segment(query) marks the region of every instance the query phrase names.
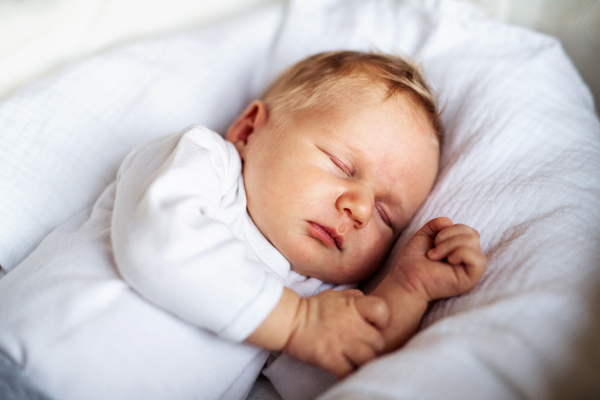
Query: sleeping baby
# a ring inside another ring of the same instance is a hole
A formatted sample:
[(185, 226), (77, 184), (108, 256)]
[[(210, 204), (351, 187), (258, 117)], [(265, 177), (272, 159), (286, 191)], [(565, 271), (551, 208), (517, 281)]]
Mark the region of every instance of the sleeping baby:
[(137, 147), (124, 159), (116, 179), (90, 208), (60, 226), (24, 261), (0, 281), (0, 358), (16, 367), (27, 382), (54, 399), (244, 399), (272, 349), (324, 369), (340, 379), (376, 356), (401, 347), (414, 333), (430, 301), (463, 293), (475, 285), (486, 265), (476, 230), (441, 217), (431, 220), (402, 248), (394, 269), (369, 296), (351, 287), (374, 273), (433, 186), (438, 170), (441, 130), (436, 104), (419, 70), (402, 58), (372, 53), (334, 52), (315, 55), (285, 70), (260, 99), (249, 104), (223, 137), (197, 125)]

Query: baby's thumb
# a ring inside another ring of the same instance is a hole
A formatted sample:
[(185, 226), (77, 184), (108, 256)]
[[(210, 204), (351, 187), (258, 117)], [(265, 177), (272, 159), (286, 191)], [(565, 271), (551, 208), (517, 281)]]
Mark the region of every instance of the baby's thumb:
[(426, 223), (416, 234), (421, 234), (426, 236), (434, 240), (437, 234), (444, 229), (451, 227), (453, 225), (452, 220), (446, 217), (439, 217), (431, 220)]
[(386, 303), (382, 298), (370, 295), (362, 297), (356, 299), (356, 307), (363, 318), (380, 330), (386, 327), (390, 318), (390, 312)]
[(453, 225), (452, 221), (446, 217), (439, 217), (429, 221), (418, 231), (414, 235), (409, 241), (405, 247), (409, 248), (412, 250), (425, 253), (435, 246), (435, 238), (440, 231)]

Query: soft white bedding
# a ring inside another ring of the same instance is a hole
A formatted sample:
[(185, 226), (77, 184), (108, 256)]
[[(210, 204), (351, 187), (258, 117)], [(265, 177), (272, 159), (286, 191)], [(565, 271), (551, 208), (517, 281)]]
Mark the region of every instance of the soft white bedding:
[(195, 26), (212, 24), (216, 22), (278, 0), (87, 0), (55, 0), (49, 1), (27, 0), (2, 0), (0, 4), (0, 98), (5, 97), (25, 83), (48, 74), (73, 61), (132, 40), (151, 37)]
[(423, 329), (403, 349), (369, 364), (323, 395), (322, 399), (531, 398), (591, 398), (600, 396), (600, 241), (600, 129), (591, 94), (556, 40), (527, 30), (490, 21), (468, 4), (453, 0), (303, 1), (277, 5), (223, 24), (132, 44), (85, 60), (25, 88), (0, 103), (0, 204), (0, 263), (6, 270), (15, 267), (55, 225), (92, 202), (113, 177), (121, 158), (136, 144), (198, 122), (222, 133), (234, 116), (285, 66), (313, 52), (342, 48), (406, 53), (420, 60), (445, 106), (444, 120), (447, 130), (440, 176), (431, 196), (401, 237), (399, 246), (427, 220), (441, 214), (479, 229), (490, 267), (479, 285), (468, 294), (435, 304), (424, 320)]
[(597, 101), (596, 112), (600, 114), (600, 106), (597, 102), (600, 98), (600, 75), (598, 71), (598, 65), (600, 61), (600, 1), (594, 0), (470, 0), (475, 3), (482, 6), (494, 19), (504, 22), (522, 26), (554, 36), (560, 40), (565, 50), (594, 94)]

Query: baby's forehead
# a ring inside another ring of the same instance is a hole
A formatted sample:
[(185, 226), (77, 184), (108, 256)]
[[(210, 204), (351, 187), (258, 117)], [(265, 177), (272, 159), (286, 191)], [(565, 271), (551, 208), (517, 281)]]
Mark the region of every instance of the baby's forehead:
[[(330, 110), (334, 108), (342, 112), (347, 111), (349, 118), (359, 116), (364, 119), (372, 119), (375, 126), (380, 119), (389, 117), (396, 118), (388, 114), (401, 115), (403, 119), (408, 120), (426, 135), (431, 136), (435, 143), (439, 145), (439, 137), (426, 107), (420, 99), (409, 91), (395, 92), (388, 91), (386, 87), (381, 85), (372, 85), (357, 87), (347, 87), (337, 92), (335, 98), (326, 98), (318, 99), (307, 108), (314, 110)], [(372, 138), (376, 139), (376, 129)], [(397, 134), (403, 134), (400, 130)]]

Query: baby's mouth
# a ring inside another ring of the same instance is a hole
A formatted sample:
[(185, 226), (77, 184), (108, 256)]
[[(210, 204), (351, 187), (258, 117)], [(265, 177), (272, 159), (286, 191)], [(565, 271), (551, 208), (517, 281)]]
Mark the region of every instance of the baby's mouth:
[(336, 248), (341, 251), (341, 247), (343, 240), (343, 238), (337, 235), (334, 229), (327, 227), (322, 226), (314, 222), (309, 221), (309, 225), (312, 229), (311, 230), (313, 235), (328, 247)]

